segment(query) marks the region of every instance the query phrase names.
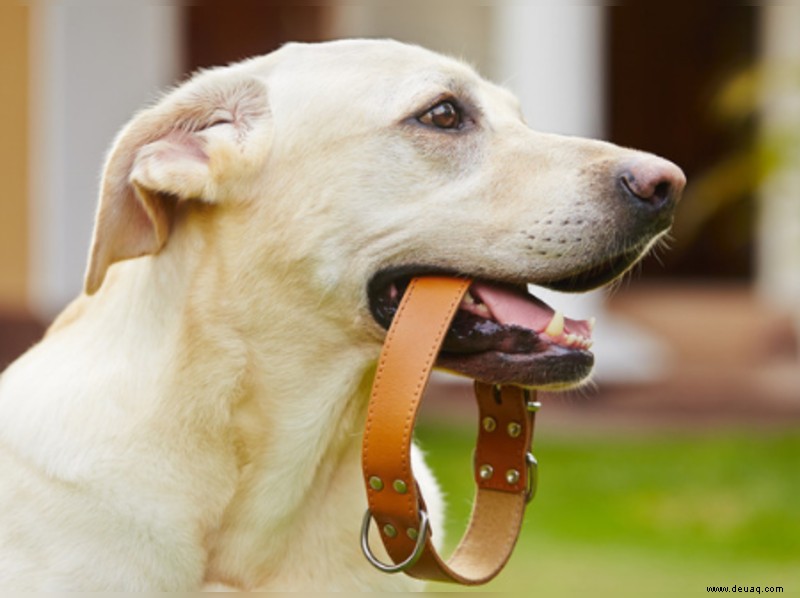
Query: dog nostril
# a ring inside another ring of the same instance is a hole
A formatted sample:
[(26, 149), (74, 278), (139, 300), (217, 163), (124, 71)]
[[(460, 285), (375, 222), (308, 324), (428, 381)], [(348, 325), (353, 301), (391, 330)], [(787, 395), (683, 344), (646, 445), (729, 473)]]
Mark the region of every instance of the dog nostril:
[(633, 172), (626, 172), (621, 175), (621, 180), (623, 185), (631, 195), (640, 200), (649, 204), (658, 205), (664, 202), (669, 197), (671, 186), (668, 181), (661, 180), (657, 181), (651, 180), (643, 180), (641, 176), (637, 177)]
[(653, 203), (661, 204), (669, 198), (671, 191), (672, 185), (668, 182), (661, 182), (656, 185), (654, 192), (651, 197)]
[(645, 160), (631, 166), (620, 174), (620, 181), (629, 196), (654, 208), (660, 208), (676, 201), (685, 183), (685, 178), (681, 170), (670, 162), (656, 158)]

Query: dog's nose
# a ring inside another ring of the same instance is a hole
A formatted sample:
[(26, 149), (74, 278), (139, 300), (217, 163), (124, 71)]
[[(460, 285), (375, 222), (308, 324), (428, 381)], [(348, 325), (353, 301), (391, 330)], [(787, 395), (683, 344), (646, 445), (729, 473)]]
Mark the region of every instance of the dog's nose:
[(645, 204), (651, 208), (656, 210), (667, 207), (677, 202), (686, 183), (685, 175), (678, 166), (667, 160), (654, 156), (646, 156), (626, 165), (619, 176), (619, 180), (631, 199)]

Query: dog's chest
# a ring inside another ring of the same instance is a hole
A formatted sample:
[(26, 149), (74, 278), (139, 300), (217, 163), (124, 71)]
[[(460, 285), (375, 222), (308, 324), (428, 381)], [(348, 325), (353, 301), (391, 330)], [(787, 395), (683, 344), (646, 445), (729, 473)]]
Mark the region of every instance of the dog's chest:
[(226, 512), (219, 532), (212, 540), (206, 583), (221, 583), (242, 589), (255, 589), (267, 591), (325, 590), (334, 591), (362, 591), (369, 590), (406, 591), (414, 588), (419, 582), (403, 576), (389, 576), (379, 572), (369, 565), (361, 552), (359, 540), (360, 525), (366, 506), (360, 471), (360, 442), (353, 442), (335, 462), (323, 463), (316, 469), (311, 477), (290, 475), (299, 470), (295, 467), (277, 468), (262, 476), (247, 477)]

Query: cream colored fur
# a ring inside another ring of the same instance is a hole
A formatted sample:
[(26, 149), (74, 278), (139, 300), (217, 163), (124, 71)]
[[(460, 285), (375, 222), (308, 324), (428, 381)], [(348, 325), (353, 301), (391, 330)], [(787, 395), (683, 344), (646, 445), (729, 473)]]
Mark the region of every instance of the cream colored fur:
[[(379, 574), (361, 556), (357, 536), (365, 504), (359, 452), (371, 375), (384, 336), (367, 309), (366, 283), (379, 268), (419, 262), (504, 279), (535, 280), (569, 271), (584, 255), (606, 249), (615, 218), (591, 191), (611, 163), (643, 156), (605, 143), (534, 133), (525, 126), (514, 98), (457, 61), (418, 48), (387, 41), (346, 41), (317, 45), (289, 45), (273, 54), (201, 73), (134, 118), (119, 134), (106, 164), (85, 293), (64, 311), (41, 341), (0, 377), (0, 587), (6, 590), (172, 590), (210, 588), (286, 590), (406, 590), (420, 586), (408, 577)], [(459, 136), (422, 127), (412, 118), (446, 94), (466, 98), (479, 109), (475, 131)], [(433, 481), (420, 461), (416, 464), (439, 536), (442, 530), (440, 501)], [(560, 252), (556, 235), (567, 218), (576, 223)]]

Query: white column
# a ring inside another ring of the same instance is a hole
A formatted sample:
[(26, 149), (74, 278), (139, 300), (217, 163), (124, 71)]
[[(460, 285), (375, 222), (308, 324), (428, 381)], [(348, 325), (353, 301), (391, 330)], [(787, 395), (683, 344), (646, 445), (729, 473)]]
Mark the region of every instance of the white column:
[(494, 25), (495, 68), (493, 78), (513, 90), (520, 99), (529, 124), (534, 129), (563, 134), (593, 137), (601, 137), (605, 134), (604, 111), (604, 76), (605, 72), (604, 45), (604, 7), (590, 6), (505, 2), (498, 5)]
[(491, 2), (466, 2), (462, 0), (405, 0), (397, 2), (334, 0), (335, 8), (330, 26), (332, 37), (389, 37), (408, 43), (415, 43), (434, 50), (466, 59), (486, 74), (491, 15), (493, 10)]
[[(534, 129), (556, 133), (601, 138), (605, 135), (604, 111), (605, 47), (605, 9), (601, 6), (584, 6), (509, 2), (498, 4), (494, 24), (495, 68), (493, 78), (519, 95), (527, 121)], [(600, 291), (579, 295), (569, 295), (536, 288), (535, 294), (573, 318), (598, 317), (595, 335), (596, 360), (595, 379), (602, 381), (628, 381), (652, 379), (663, 372), (668, 354), (662, 343), (626, 321), (615, 318), (604, 312), (604, 295)]]
[(31, 108), (31, 286), (32, 310), (48, 320), (81, 290), (98, 190), (99, 177), (105, 154), (116, 132), (136, 110), (157, 97), (158, 90), (172, 83), (179, 74), (181, 50), (179, 8), (148, 3), (72, 1), (51, 2), (40, 0), (32, 4), (31, 64), (33, 104)]
[(778, 149), (782, 155), (780, 166), (772, 172), (760, 191), (760, 217), (758, 233), (757, 287), (760, 294), (768, 303), (794, 313), (797, 333), (800, 334), (800, 32), (800, 3), (795, 2), (790, 5), (766, 5), (762, 7), (762, 71), (765, 81), (762, 108), (762, 143), (769, 148)]

